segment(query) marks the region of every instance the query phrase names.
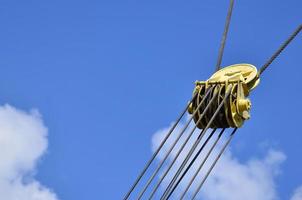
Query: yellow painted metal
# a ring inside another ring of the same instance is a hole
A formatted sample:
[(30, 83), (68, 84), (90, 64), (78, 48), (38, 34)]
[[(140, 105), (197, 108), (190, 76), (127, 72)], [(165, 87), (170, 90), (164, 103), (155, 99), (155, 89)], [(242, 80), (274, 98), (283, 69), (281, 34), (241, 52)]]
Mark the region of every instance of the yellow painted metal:
[(197, 126), (200, 128), (204, 128), (209, 121), (212, 115), (215, 111), (220, 103), (221, 103), (227, 88), (230, 85), (232, 85), (231, 95), (229, 97), (224, 103), (224, 104), (218, 115), (211, 125), (211, 128), (217, 128), (240, 127), (243, 125), (244, 121), (250, 118), (251, 101), (247, 98), (251, 90), (252, 90), (258, 85), (260, 81), (256, 67), (250, 64), (237, 64), (233, 65), (223, 68), (216, 72), (206, 81), (196, 81), (196, 85), (194, 90), (194, 94), (198, 93), (197, 97), (191, 104), (188, 110), (190, 114), (194, 113), (205, 94), (205, 93), (211, 86), (212, 90), (209, 96), (205, 101), (205, 105), (200, 106), (194, 117), (195, 124), (198, 120), (207, 103), (211, 97), (216, 96), (216, 97), (202, 120), (199, 120)]
[(208, 82), (218, 82), (216, 81), (224, 82), (228, 80), (229, 82), (233, 80), (233, 81), (237, 81), (239, 80), (243, 82), (248, 85), (249, 90), (253, 89), (258, 85), (260, 81), (261, 80), (257, 78), (257, 68), (254, 66), (250, 64), (243, 63), (241, 64), (237, 64), (228, 66), (221, 69), (212, 75), (208, 80)]

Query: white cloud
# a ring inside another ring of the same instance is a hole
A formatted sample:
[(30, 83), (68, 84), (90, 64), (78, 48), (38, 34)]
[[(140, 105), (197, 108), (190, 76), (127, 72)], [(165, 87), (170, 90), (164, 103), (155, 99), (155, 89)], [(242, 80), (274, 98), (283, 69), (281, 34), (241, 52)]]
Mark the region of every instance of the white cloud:
[(269, 150), (266, 156), (262, 159), (256, 158), (243, 163), (239, 161), (233, 156), (229, 149), (226, 153), (217, 166), (213, 174), (209, 179), (207, 183), (201, 193), (206, 199), (211, 200), (221, 199), (228, 200), (243, 200), (241, 199), (250, 200), (273, 200), (278, 199), (277, 192), (275, 186), (275, 176), (279, 174), (279, 167), (281, 163), (285, 160), (285, 155), (281, 152), (274, 150)]
[[(280, 172), (280, 165), (286, 158), (285, 154), (279, 151), (271, 149), (267, 151), (267, 155), (262, 158), (252, 158), (245, 162), (241, 162), (234, 156), (229, 148), (228, 148), (207, 180), (199, 195), (204, 200), (256, 200), (277, 200), (278, 198), (276, 187), (275, 178)], [(152, 141), (152, 150), (154, 151), (161, 141), (169, 129), (169, 127), (157, 131), (153, 136)], [(177, 128), (172, 138), (168, 140), (167, 146), (165, 145), (159, 157), (161, 159), (162, 159), (168, 148), (176, 138), (181, 129), (185, 125), (181, 124), (179, 128)], [(176, 166), (179, 166), (185, 155), (189, 150), (189, 146), (192, 146), (193, 142), (198, 137), (198, 132), (195, 132), (192, 140), (189, 140), (187, 147), (184, 151), (185, 153), (180, 154), (180, 159), (176, 162)], [(193, 173), (198, 167), (196, 164), (191, 167), (195, 170), (190, 170), (187, 177), (182, 182), (180, 185), (181, 191), (186, 187)], [(177, 167), (173, 167), (171, 172), (163, 182), (163, 187), (165, 187), (171, 178), (173, 173), (175, 173)], [(196, 181), (201, 179), (202, 174), (200, 174), (192, 186), (189, 194), (191, 194), (197, 186)], [(213, 152), (216, 156), (221, 147), (220, 143)], [(169, 162), (175, 156), (177, 151), (174, 150), (169, 158)], [(199, 159), (196, 163), (201, 163), (202, 158), (206, 155), (201, 155)], [(210, 142), (205, 149), (207, 151), (212, 143)], [(185, 137), (182, 137), (180, 143), (184, 142)], [(213, 157), (209, 157), (209, 161), (213, 162)], [(209, 168), (208, 162), (204, 167)], [(224, 136), (222, 140), (223, 141), (227, 140)], [(180, 148), (179, 144), (176, 149)]]
[(301, 186), (297, 188), (294, 193), (291, 199), (292, 200), (302, 200), (302, 186)]
[(57, 200), (56, 195), (49, 189), (41, 185), (38, 181), (33, 178), (37, 163), (47, 149), (48, 142), (47, 141), (47, 129), (44, 125), (40, 115), (35, 109), (27, 113), (8, 105), (0, 106), (0, 186), (0, 200)]

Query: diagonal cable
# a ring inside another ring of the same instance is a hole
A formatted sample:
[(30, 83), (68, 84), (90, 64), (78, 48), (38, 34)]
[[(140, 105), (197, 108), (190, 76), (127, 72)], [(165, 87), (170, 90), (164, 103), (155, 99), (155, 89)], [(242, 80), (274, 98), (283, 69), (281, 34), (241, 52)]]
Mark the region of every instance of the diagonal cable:
[(229, 8), (228, 11), (225, 24), (224, 30), (220, 46), (217, 62), (216, 67), (216, 71), (217, 71), (221, 68), (221, 64), (224, 51), (226, 41), (228, 32), (231, 19), (233, 9), (234, 1), (235, 0), (230, 0)]
[[(192, 159), (190, 163), (185, 170), (176, 183), (173, 187), (173, 189), (172, 189), (167, 197), (168, 200), (176, 189), (179, 184), (180, 184), (182, 180), (193, 165), (195, 161), (196, 161), (200, 154), (204, 149), (207, 144), (214, 134), (214, 132), (213, 130), (209, 136), (208, 136), (206, 140), (203, 144), (202, 146), (195, 155), (193, 159)], [(224, 131), (225, 129), (224, 127), (220, 132), (218, 138), (220, 138), (220, 137)], [(206, 156), (204, 160), (208, 159), (207, 158)], [(201, 166), (203, 165), (202, 163)]]
[(200, 142), (207, 130), (211, 125), (213, 121), (217, 115), (224, 104), (226, 100), (230, 95), (232, 85), (229, 85), (226, 92), (225, 96), (223, 100), (219, 105), (215, 112), (212, 116), (210, 120), (203, 131), (202, 132), (201, 136), (195, 142), (193, 146), (189, 152), (179, 168), (171, 181), (163, 194), (161, 198), (161, 200), (166, 199), (166, 196), (170, 190), (172, 186), (173, 185), (183, 169), (191, 156)]
[(197, 108), (192, 115), (189, 120), (183, 128), (179, 135), (177, 137), (168, 151), (165, 155), (164, 159), (162, 159), (160, 163), (152, 174), (143, 188), (140, 192), (137, 199), (141, 199), (143, 195), (148, 188), (151, 183), (163, 165), (164, 163), (167, 159), (169, 155), (170, 154), (177, 143), (186, 130), (193, 119), (198, 110), (201, 106), (206, 98), (210, 93), (212, 90), (212, 88), (208, 88), (208, 89), (204, 97), (200, 103), (199, 104)]
[[(152, 191), (150, 197), (148, 198), (149, 200), (152, 199), (157, 190), (164, 179), (169, 172), (179, 156), (182, 151), (189, 140), (193, 134), (196, 128), (197, 128), (197, 123), (198, 125), (205, 115), (208, 110), (215, 99), (217, 95), (216, 93), (211, 99), (209, 103), (206, 106), (199, 118), (195, 124), (194, 128), (193, 128), (189, 134), (189, 135), (178, 151), (172, 162), (171, 162), (169, 166), (163, 175), (162, 175), (160, 179)], [(203, 135), (203, 131), (201, 131), (201, 133), (199, 136), (199, 137)], [(195, 112), (199, 110), (199, 108), (198, 107), (195, 111)], [(205, 100), (205, 97), (204, 98)]]
[(202, 180), (201, 182), (198, 186), (193, 196), (192, 200), (194, 200), (199, 192), (204, 183), (215, 166), (217, 162), (231, 141), (237, 129), (238, 128), (234, 128), (229, 138), (221, 150), (216, 158), (207, 172), (205, 176)]
[(212, 145), (210, 149), (203, 160), (200, 165), (191, 179), (189, 183), (185, 189), (180, 197), (180, 200), (182, 200), (184, 197), (186, 193), (189, 189), (197, 176), (204, 165), (208, 158), (211, 154), (213, 150), (217, 144), (222, 135), (225, 130), (225, 129), (226, 128), (222, 129), (215, 141)]
[(170, 136), (171, 134), (174, 130), (182, 118), (187, 111), (188, 108), (191, 102), (194, 101), (197, 96), (197, 93), (196, 93), (189, 102), (188, 104), (182, 112), (176, 121), (167, 134), (161, 143), (158, 148), (152, 156), (151, 158), (147, 163), (142, 171), (139, 175), (134, 183), (131, 187), (127, 194), (125, 195), (124, 200), (128, 199), (131, 194), (141, 179), (144, 175), (147, 170), (150, 166), (151, 164), (154, 160), (157, 155), (162, 148), (165, 143)]
[(300, 25), (296, 29), (290, 36), (279, 48), (270, 58), (260, 69), (258, 73), (258, 77), (260, 77), (260, 76), (268, 67), (280, 54), (290, 43), (298, 34), (302, 29), (302, 24)]

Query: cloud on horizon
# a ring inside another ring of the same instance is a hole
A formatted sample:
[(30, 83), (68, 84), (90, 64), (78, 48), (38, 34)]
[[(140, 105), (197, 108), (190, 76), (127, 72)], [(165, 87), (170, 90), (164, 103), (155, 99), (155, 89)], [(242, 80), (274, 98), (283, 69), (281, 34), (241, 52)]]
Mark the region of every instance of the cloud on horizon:
[(58, 200), (56, 194), (48, 188), (44, 186), (38, 181), (34, 177), (37, 164), (42, 155), (46, 152), (48, 144), (47, 136), (48, 131), (43, 122), (41, 116), (37, 110), (31, 110), (30, 112), (26, 112), (17, 109), (9, 105), (0, 106), (0, 144), (1, 148), (0, 155), (0, 199), (9, 200)]

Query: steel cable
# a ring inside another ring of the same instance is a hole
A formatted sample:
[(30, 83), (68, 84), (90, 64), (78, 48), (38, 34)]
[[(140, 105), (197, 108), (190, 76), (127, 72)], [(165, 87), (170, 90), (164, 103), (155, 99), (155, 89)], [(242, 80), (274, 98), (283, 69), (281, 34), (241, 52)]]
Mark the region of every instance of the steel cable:
[[(173, 193), (182, 180), (193, 165), (196, 160), (207, 144), (212, 137), (214, 135), (215, 131), (212, 131), (209, 135), (206, 140), (203, 144), (202, 146), (195, 155), (193, 159), (192, 159), (190, 163), (185, 170), (176, 183), (173, 187), (172, 189), (167, 197), (168, 200)], [(224, 127), (220, 132), (218, 138), (220, 138), (220, 137), (224, 131), (225, 129)], [(203, 163), (203, 161), (201, 165), (202, 167)], [(207, 159), (207, 158), (208, 157), (204, 158)], [(215, 128), (214, 130), (216, 130)]]
[[(170, 164), (166, 171), (165, 172), (161, 177), (160, 179), (152, 191), (150, 197), (147, 199), (151, 200), (154, 195), (162, 182), (170, 170), (180, 154), (187, 143), (193, 134), (196, 128), (197, 128), (197, 124), (199, 123), (206, 113), (210, 107), (210, 106), (214, 100), (217, 94), (213, 96), (210, 101), (205, 108), (199, 118), (195, 124), (194, 128), (191, 131), (185, 141), (180, 148), (177, 153), (173, 160)], [(195, 111), (195, 112), (198, 111), (199, 108), (198, 107)], [(203, 130), (199, 136), (200, 138), (201, 134), (202, 136)], [(205, 96), (203, 100), (207, 98)]]
[[(229, 85), (226, 92), (225, 96), (223, 100), (219, 105), (215, 112), (212, 116), (210, 120), (206, 126), (203, 130), (200, 137), (196, 140), (193, 146), (189, 152), (174, 176), (172, 180), (169, 184), (162, 196), (161, 199), (166, 199), (166, 196), (169, 191), (183, 169), (191, 156), (195, 150), (205, 133), (212, 123), (216, 116), (219, 112), (226, 100), (229, 96), (231, 91), (232, 85)], [(197, 122), (196, 124), (198, 124)]]
[(298, 26), (298, 27), (290, 36), (279, 48), (270, 58), (260, 69), (258, 73), (258, 77), (260, 77), (260, 76), (267, 68), (280, 54), (290, 43), (298, 34), (302, 29), (302, 24)]
[(225, 129), (226, 128), (222, 129), (215, 141), (212, 145), (210, 149), (206, 155), (198, 168), (193, 176), (189, 182), (189, 183), (185, 189), (180, 197), (180, 200), (182, 200), (184, 197), (186, 193), (189, 189), (197, 176), (205, 163), (210, 155), (217, 144), (218, 142), (225, 130)]
[(200, 103), (199, 104), (197, 108), (192, 115), (189, 120), (183, 128), (179, 135), (178, 134), (177, 138), (172, 145), (168, 151), (165, 155), (164, 159), (162, 159), (160, 163), (155, 170), (151, 176), (148, 180), (144, 187), (140, 192), (138, 196), (138, 199), (141, 199), (143, 195), (153, 180), (156, 175), (159, 171), (168, 157), (179, 140), (187, 128), (200, 107), (202, 107), (201, 106), (206, 98), (210, 93), (212, 89), (210, 86), (207, 91), (204, 97)]
[(223, 55), (225, 45), (227, 37), (228, 32), (231, 19), (232, 13), (234, 2), (234, 0), (230, 0), (229, 8), (228, 11), (226, 19), (225, 26), (221, 42), (218, 56), (216, 67), (216, 71), (218, 71), (220, 69)]
[(238, 128), (234, 128), (229, 138), (225, 144), (222, 148), (218, 155), (207, 172), (205, 176), (202, 180), (200, 184), (198, 186), (192, 198), (192, 200), (194, 200), (199, 192), (204, 183), (211, 172), (215, 166), (217, 162), (231, 141), (237, 129)]
[(155, 152), (152, 156), (151, 158), (147, 163), (142, 171), (139, 175), (135, 182), (134, 183), (131, 187), (127, 194), (125, 195), (124, 200), (128, 199), (131, 194), (141, 179), (144, 175), (147, 170), (150, 166), (161, 149), (176, 127), (184, 115), (186, 113), (191, 102), (194, 101), (197, 96), (197, 94), (195, 94), (189, 102), (188, 104), (182, 112), (176, 121), (167, 134)]

